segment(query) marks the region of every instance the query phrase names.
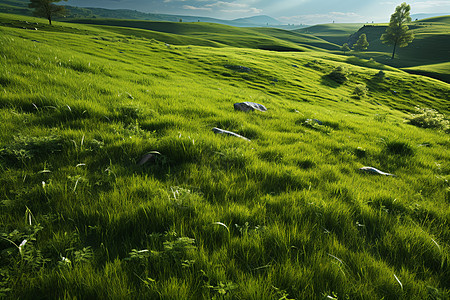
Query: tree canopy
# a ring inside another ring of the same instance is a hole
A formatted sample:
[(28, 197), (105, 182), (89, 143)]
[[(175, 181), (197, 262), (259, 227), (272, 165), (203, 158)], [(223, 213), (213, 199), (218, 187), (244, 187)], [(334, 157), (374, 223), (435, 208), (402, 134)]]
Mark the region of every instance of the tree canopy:
[(395, 12), (391, 16), (389, 25), (384, 33), (381, 37), (381, 41), (386, 44), (393, 45), (394, 47), (392, 57), (393, 60), (397, 46), (402, 47), (406, 46), (413, 41), (414, 35), (410, 30), (409, 32), (409, 27), (405, 23), (412, 21), (411, 20), (410, 13), (411, 7), (404, 2), (401, 5), (397, 6)]
[(349, 51), (351, 50), (348, 45), (348, 43), (344, 43), (342, 47), (341, 46), (341, 50), (345, 53), (344, 54)]
[[(64, 15), (66, 11), (64, 6), (61, 6), (53, 4), (55, 2), (59, 2), (62, 0), (30, 0), (29, 7), (34, 9), (33, 13), (35, 16), (42, 17), (46, 18), (51, 26), (52, 17)], [(66, 1), (68, 0), (63, 0)]]
[(358, 39), (356, 43), (353, 46), (353, 48), (357, 51), (362, 51), (367, 49), (369, 45), (368, 41), (367, 40), (366, 34), (361, 34)]

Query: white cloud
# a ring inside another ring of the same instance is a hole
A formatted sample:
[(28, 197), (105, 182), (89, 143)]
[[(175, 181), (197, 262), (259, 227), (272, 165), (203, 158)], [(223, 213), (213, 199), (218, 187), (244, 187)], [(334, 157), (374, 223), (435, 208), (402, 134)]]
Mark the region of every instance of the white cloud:
[[(242, 2), (238, 1), (229, 2), (223, 1), (215, 1), (215, 2), (203, 5), (203, 6), (184, 5), (182, 9), (193, 10), (216, 11), (228, 14), (244, 13), (248, 13), (257, 14), (261, 13), (263, 10), (258, 8), (252, 7), (247, 3)], [(163, 0), (166, 1), (187, 1), (185, 0)], [(194, 1), (201, 2), (206, 0), (196, 0)]]
[(341, 23), (346, 22), (365, 22), (364, 18), (360, 15), (356, 13), (352, 12), (330, 12), (322, 14), (310, 14), (291, 16), (288, 17), (286, 16), (278, 18), (286, 22), (289, 22), (305, 24), (332, 23), (333, 21)]
[(189, 5), (185, 5), (181, 8), (188, 10), (195, 10), (206, 11), (210, 11), (213, 10), (209, 7), (197, 7)]
[(217, 1), (217, 2), (210, 4), (204, 5), (207, 7), (227, 7), (236, 8), (234, 7), (241, 8), (245, 8), (249, 7), (249, 5), (244, 3), (228, 2), (221, 1)]
[(432, 0), (430, 1), (422, 1), (414, 2), (410, 4), (413, 9), (417, 11), (422, 9), (426, 9), (440, 7), (441, 10), (442, 8), (443, 7), (450, 8), (450, 2), (447, 0)]
[(259, 14), (263, 12), (263, 10), (261, 9), (251, 7), (247, 9), (242, 9), (228, 10), (224, 9), (220, 10), (221, 12), (228, 13), (248, 13)]

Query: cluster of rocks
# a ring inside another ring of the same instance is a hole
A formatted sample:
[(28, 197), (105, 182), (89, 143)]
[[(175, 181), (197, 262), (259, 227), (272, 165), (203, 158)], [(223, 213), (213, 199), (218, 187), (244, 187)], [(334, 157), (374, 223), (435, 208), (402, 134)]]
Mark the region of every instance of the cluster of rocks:
[[(248, 112), (257, 111), (266, 112), (267, 108), (263, 105), (258, 103), (250, 102), (241, 102), (239, 103), (234, 103), (234, 109), (237, 111)], [(240, 138), (247, 141), (251, 140), (247, 138), (234, 132), (215, 127), (211, 130), (216, 134), (221, 134), (234, 137)], [(359, 169), (362, 172), (370, 174), (387, 176), (391, 176), (395, 177), (395, 175), (381, 171), (373, 167), (366, 166)], [(152, 151), (144, 155), (141, 159), (138, 165), (142, 165), (149, 161), (154, 160), (160, 153), (156, 151)], [(305, 122), (318, 124), (322, 126), (323, 122), (317, 119), (307, 119)]]
[[(239, 103), (235, 103), (233, 108), (237, 111), (241, 111), (246, 112), (255, 111), (255, 110), (263, 112), (267, 111), (267, 109), (264, 105), (252, 102), (243, 102)], [(233, 132), (214, 127), (212, 131), (217, 134), (223, 134), (236, 137), (241, 138), (245, 140), (250, 141), (250, 139)]]

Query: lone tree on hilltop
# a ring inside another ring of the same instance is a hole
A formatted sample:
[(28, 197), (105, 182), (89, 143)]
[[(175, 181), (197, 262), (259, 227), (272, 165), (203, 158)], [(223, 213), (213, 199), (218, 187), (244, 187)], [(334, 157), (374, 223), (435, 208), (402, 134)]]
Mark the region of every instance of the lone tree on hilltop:
[(66, 11), (65, 7), (53, 4), (55, 2), (59, 2), (62, 0), (30, 0), (29, 7), (34, 9), (33, 15), (40, 17), (44, 17), (48, 19), (50, 25), (52, 25), (51, 20), (52, 22), (52, 17), (65, 15)]
[(409, 32), (409, 27), (404, 23), (411, 22), (410, 11), (411, 7), (404, 2), (401, 5), (397, 6), (395, 12), (391, 16), (389, 25), (386, 30), (384, 34), (380, 38), (383, 43), (395, 46), (394, 47), (391, 59), (394, 59), (396, 48), (397, 46), (401, 47), (405, 47), (414, 40), (414, 35), (410, 30)]
[(351, 50), (348, 45), (347, 43), (344, 43), (342, 47), (341, 46), (341, 50), (345, 53), (344, 54), (349, 51)]
[(367, 40), (366, 34), (361, 34), (358, 39), (356, 43), (353, 46), (353, 48), (357, 51), (362, 51), (367, 49), (369, 45), (368, 41)]

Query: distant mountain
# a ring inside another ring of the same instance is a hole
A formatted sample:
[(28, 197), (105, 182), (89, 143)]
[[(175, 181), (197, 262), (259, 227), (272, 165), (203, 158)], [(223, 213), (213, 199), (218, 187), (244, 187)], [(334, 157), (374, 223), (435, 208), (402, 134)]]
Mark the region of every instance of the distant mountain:
[[(124, 9), (109, 9), (89, 7), (66, 6), (68, 14), (65, 18), (55, 18), (55, 20), (90, 18), (103, 18), (126, 19), (160, 21), (179, 22), (204, 22), (215, 23), (239, 27), (254, 27), (267, 26), (267, 24), (273, 27), (282, 24), (277, 20), (265, 15), (233, 20), (225, 20), (207, 17), (177, 15), (161, 14), (146, 13), (134, 10)], [(32, 15), (32, 10), (28, 8), (29, 0), (0, 0), (0, 12), (24, 15)]]
[(260, 16), (256, 16), (244, 18), (240, 18), (233, 20), (234, 22), (243, 23), (248, 23), (254, 25), (266, 26), (269, 25), (282, 25), (282, 23), (276, 19), (266, 15), (258, 15)]
[(415, 14), (411, 15), (411, 17), (413, 21), (417, 19), (418, 20), (429, 18), (435, 17), (442, 16), (450, 15), (450, 13), (434, 13), (430, 14), (422, 13), (418, 13), (420, 14)]

